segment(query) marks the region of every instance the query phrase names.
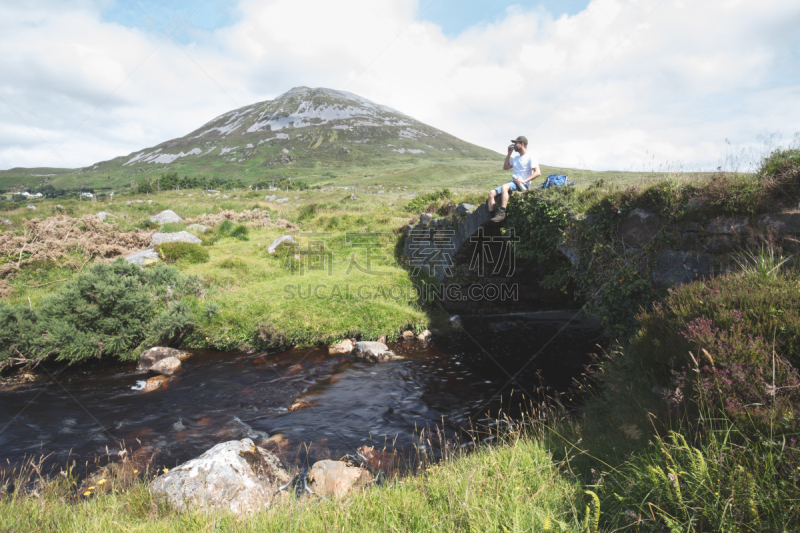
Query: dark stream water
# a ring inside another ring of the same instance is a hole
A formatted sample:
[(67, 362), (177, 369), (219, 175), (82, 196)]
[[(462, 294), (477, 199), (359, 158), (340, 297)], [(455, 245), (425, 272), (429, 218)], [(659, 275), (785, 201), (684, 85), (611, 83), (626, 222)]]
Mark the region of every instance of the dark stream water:
[[(0, 393), (0, 460), (7, 465), (17, 463), (27, 457), (50, 453), (49, 463), (64, 466), (69, 456), (81, 465), (118, 448), (121, 440), (135, 447), (143, 446), (158, 464), (172, 466), (197, 456), (219, 442), (250, 437), (257, 443), (279, 432), (289, 443), (283, 450), (285, 460), (296, 462), (353, 454), (360, 445), (388, 445), (400, 450), (412, 450), (421, 429), (440, 426), (450, 437), (500, 406), (500, 392), (507, 401), (511, 389), (533, 391), (542, 384), (552, 391), (565, 391), (603, 341), (599, 327), (594, 322), (569, 322), (572, 312), (545, 312), (525, 315), (463, 319), (465, 330), (491, 355), (487, 355), (465, 332), (427, 342), (405, 341), (389, 346), (406, 360), (376, 364), (360, 362), (346, 356), (328, 356), (326, 349), (294, 350), (272, 354), (197, 352), (184, 363), (183, 371), (162, 389), (147, 393), (138, 390), (148, 375), (135, 371), (135, 365), (95, 364), (62, 371), (56, 381), (47, 378)], [(509, 386), (506, 371), (513, 375), (541, 349), (535, 360)], [(308, 405), (292, 411), (288, 410), (298, 397)], [(49, 368), (55, 375), (59, 367)]]

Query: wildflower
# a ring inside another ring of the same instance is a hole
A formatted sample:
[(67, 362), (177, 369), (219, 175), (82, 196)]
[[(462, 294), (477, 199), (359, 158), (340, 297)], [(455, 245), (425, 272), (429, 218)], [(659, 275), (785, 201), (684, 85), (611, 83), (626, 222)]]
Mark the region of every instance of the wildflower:
[(133, 472), (134, 474), (138, 474), (139, 470), (138, 469), (134, 469)]
[(106, 483), (106, 480), (104, 479), (102, 479), (98, 481), (98, 485), (102, 485)]
[(89, 491), (87, 491), (82, 494), (86, 497), (89, 497), (92, 493)]
[(164, 474), (165, 473), (169, 472), (169, 469), (165, 467), (163, 469)]
[(90, 486), (89, 488), (88, 486), (88, 490), (95, 490), (95, 486)]

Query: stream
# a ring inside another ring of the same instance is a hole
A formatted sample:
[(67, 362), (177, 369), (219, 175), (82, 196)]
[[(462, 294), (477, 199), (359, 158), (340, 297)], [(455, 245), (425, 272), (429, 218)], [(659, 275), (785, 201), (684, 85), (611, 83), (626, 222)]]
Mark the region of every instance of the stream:
[[(368, 445), (408, 452), (418, 443), (421, 429), (440, 427), (449, 438), (502, 406), (514, 388), (516, 396), (525, 390), (533, 394), (540, 385), (553, 392), (566, 391), (605, 342), (600, 327), (593, 321), (570, 320), (575, 312), (555, 311), (514, 315), (462, 318), (465, 331), (427, 341), (402, 341), (388, 346), (405, 360), (375, 364), (357, 361), (349, 356), (329, 356), (326, 349), (294, 349), (277, 353), (244, 354), (193, 350), (180, 373), (163, 388), (145, 394), (141, 389), (148, 374), (136, 371), (136, 364), (90, 363), (67, 369), (53, 364), (47, 368), (58, 380), (48, 378), (0, 392), (0, 461), (6, 466), (19, 463), (27, 457), (47, 455), (50, 466), (64, 466), (70, 458), (82, 466), (119, 449), (120, 441), (146, 451), (157, 465), (174, 466), (197, 456), (219, 442), (250, 437), (257, 444), (277, 433), (284, 435), (283, 460), (296, 464), (355, 453), (360, 446)], [(538, 352), (536, 358), (517, 376), (515, 384), (506, 382)]]

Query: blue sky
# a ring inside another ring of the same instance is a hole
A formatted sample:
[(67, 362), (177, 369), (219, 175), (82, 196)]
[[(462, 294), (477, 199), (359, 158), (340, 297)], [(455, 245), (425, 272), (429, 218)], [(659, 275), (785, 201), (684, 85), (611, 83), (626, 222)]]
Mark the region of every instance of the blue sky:
[[(154, 30), (160, 27), (169, 32), (188, 16), (174, 36), (181, 42), (192, 41), (194, 30), (211, 30), (234, 24), (241, 15), (233, 2), (222, 0), (135, 0), (117, 0), (102, 12), (104, 20), (121, 24), (127, 27), (136, 27)], [(455, 36), (470, 27), (488, 24), (501, 19), (509, 7), (514, 6), (525, 11), (540, 9), (546, 10), (555, 18), (565, 15), (574, 15), (586, 8), (589, 0), (524, 0), (517, 2), (503, 2), (480, 0), (420, 0), (418, 9), (423, 10), (420, 19), (438, 24), (449, 38)]]
[[(777, 133), (782, 144), (800, 144), (800, 3), (777, 0), (754, 2), (723, 0), (591, 0), (552, 0), (488, 1), (462, 0), (37, 0), (4, 3), (0, 28), (0, 167), (85, 166), (183, 136), (219, 115), (245, 105), (269, 100), (299, 85), (346, 90), (395, 109), (470, 142), (502, 151), (510, 138), (523, 133), (531, 139), (541, 163), (565, 167), (646, 171), (659, 168), (710, 170), (744, 158), (752, 162), (765, 149), (760, 139)], [(180, 24), (170, 40), (159, 30), (170, 32)], [(417, 23), (409, 22), (422, 9)]]

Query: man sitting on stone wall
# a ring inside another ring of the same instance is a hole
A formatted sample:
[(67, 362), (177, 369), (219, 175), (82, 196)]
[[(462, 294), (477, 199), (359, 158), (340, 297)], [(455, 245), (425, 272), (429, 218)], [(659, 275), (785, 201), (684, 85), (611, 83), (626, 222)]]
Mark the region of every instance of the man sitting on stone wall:
[[(514, 143), (508, 149), (508, 154), (503, 165), (503, 170), (513, 170), (512, 181), (489, 191), (487, 205), (491, 222), (498, 223), (503, 221), (506, 216), (506, 209), (511, 192), (528, 190), (532, 181), (542, 175), (538, 162), (528, 151), (528, 141), (526, 137), (520, 136), (510, 142)], [(495, 211), (496, 198), (500, 194), (500, 205)], [(515, 150), (520, 155), (510, 158)]]

